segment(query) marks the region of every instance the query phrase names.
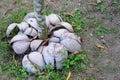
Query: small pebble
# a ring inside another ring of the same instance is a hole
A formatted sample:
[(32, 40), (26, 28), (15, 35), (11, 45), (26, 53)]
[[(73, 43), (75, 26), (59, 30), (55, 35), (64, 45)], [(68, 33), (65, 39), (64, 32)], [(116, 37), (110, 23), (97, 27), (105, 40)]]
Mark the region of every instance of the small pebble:
[(89, 64), (90, 69), (91, 68), (94, 68), (94, 65), (93, 64)]
[(91, 38), (93, 35), (91, 32), (90, 34)]
[(105, 38), (103, 37), (105, 36), (100, 36), (101, 39)]

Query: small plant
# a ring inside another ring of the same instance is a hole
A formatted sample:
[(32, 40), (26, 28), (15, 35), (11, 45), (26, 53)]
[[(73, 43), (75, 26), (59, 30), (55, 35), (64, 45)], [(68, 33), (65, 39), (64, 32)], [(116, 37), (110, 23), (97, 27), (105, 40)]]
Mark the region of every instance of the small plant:
[(1, 42), (0, 45), (0, 49), (2, 50), (6, 50), (7, 49), (9, 45), (8, 42)]
[(69, 22), (74, 28), (76, 33), (77, 32), (78, 32), (83, 28), (84, 20), (85, 19), (81, 18), (80, 10), (77, 8), (74, 10), (73, 11), (71, 14), (72, 15), (65, 14), (60, 16), (65, 20), (63, 21)]
[(113, 0), (113, 3), (112, 4), (114, 8), (113, 12), (118, 14), (119, 15), (120, 8), (120, 4), (117, 0)]
[(96, 17), (94, 23), (93, 22), (94, 26), (98, 26), (102, 21), (100, 18)]
[(117, 33), (119, 31), (117, 29), (113, 28), (107, 28), (102, 25), (99, 25), (95, 30), (96, 35), (99, 36), (104, 36), (106, 34), (113, 33)]
[(8, 22), (12, 23), (13, 22), (20, 23), (23, 19), (23, 17), (30, 11), (26, 8), (21, 7), (17, 10), (18, 11), (12, 12), (7, 16)]
[[(85, 69), (87, 67), (85, 65), (87, 64), (87, 60), (85, 55), (83, 54), (77, 54), (75, 55), (71, 55), (68, 57), (69, 58), (63, 61), (62, 62), (62, 66), (66, 68), (65, 69), (69, 70), (71, 66), (73, 66), (79, 64), (78, 66), (75, 67), (79, 67), (80, 66), (81, 69)], [(81, 63), (79, 63), (79, 62), (80, 62)]]
[(43, 11), (45, 15), (48, 15), (53, 13), (53, 11), (45, 7), (44, 7)]
[(0, 41), (6, 36), (4, 32), (5, 32), (6, 28), (7, 27), (3, 27), (6, 26), (5, 17), (1, 16), (0, 17)]
[(98, 36), (102, 36), (107, 33), (107, 31), (103, 25), (99, 25), (95, 30), (96, 30), (96, 35)]
[(5, 56), (10, 56), (6, 54), (9, 52), (9, 47), (8, 49), (9, 44), (8, 43), (4, 41), (0, 41), (0, 55), (1, 53), (0, 60), (0, 64), (2, 61), (1, 60), (5, 58), (7, 57)]
[(9, 63), (9, 66), (7, 74), (9, 77), (13, 76), (17, 78), (19, 79), (17, 80), (23, 80), (21, 79), (25, 78), (23, 79), (28, 78), (28, 75), (24, 68), (20, 66), (22, 65), (18, 64), (18, 66), (14, 66), (16, 65), (11, 61)]
[(87, 77), (89, 78), (86, 78), (86, 80), (95, 80), (91, 77)]
[(101, 4), (102, 5), (97, 6), (96, 9), (103, 13), (104, 11), (105, 13), (106, 7), (105, 6)]
[(1, 65), (0, 68), (0, 73), (1, 75), (3, 71)]
[(120, 6), (119, 1), (115, 0), (113, 0), (112, 4), (115, 8), (116, 13), (117, 12), (120, 12)]
[(78, 78), (78, 80), (84, 80), (82, 78)]

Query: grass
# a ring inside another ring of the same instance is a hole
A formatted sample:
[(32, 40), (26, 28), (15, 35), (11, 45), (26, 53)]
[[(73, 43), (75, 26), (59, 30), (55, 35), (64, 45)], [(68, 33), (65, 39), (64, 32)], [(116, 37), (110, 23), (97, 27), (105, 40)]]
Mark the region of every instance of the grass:
[(102, 4), (99, 5), (95, 8), (98, 10), (102, 13), (106, 11), (106, 7)]
[(12, 12), (9, 14), (8, 14), (7, 18), (10, 22), (11, 23), (15, 23), (13, 22), (18, 23), (22, 22), (22, 21), (24, 17), (29, 11), (27, 8), (21, 7), (17, 10), (18, 11)]
[(64, 21), (70, 23), (73, 27), (75, 31), (75, 33), (79, 34), (78, 35), (82, 34), (83, 30), (84, 32), (85, 26), (85, 19), (83, 18), (82, 17), (80, 13), (80, 9), (78, 8), (77, 8), (70, 13), (72, 15), (66, 14), (60, 14), (60, 15)]
[(106, 34), (117, 33), (119, 31), (115, 28), (106, 28), (105, 26), (101, 25), (99, 25), (95, 30), (96, 35), (99, 36), (104, 36)]
[(119, 16), (120, 16), (119, 11), (120, 13), (120, 5), (119, 1), (115, 0), (113, 0), (112, 3), (112, 5), (114, 8), (113, 12)]

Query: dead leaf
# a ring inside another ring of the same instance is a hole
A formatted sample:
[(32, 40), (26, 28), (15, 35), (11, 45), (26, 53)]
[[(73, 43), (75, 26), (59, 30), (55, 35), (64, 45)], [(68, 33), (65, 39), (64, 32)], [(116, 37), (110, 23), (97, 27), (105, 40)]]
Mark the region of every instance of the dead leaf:
[(80, 51), (75, 51), (71, 53), (70, 52), (69, 56), (78, 54), (79, 52)]
[(94, 68), (94, 65), (93, 64), (89, 64), (90, 69), (91, 68)]
[(15, 59), (15, 55), (13, 53), (13, 61), (15, 65), (16, 67), (17, 65), (17, 60)]
[(3, 14), (4, 15), (5, 15), (12, 10), (11, 8), (7, 8)]
[(71, 24), (72, 27), (76, 27), (78, 25), (76, 24)]
[(90, 5), (97, 6), (99, 4), (92, 2), (94, 3), (89, 3)]
[(77, 54), (80, 52), (78, 51), (74, 51), (72, 54), (72, 55)]
[(69, 80), (71, 75), (71, 72), (69, 71), (68, 75), (66, 80)]
[(43, 71), (42, 70), (41, 75), (45, 75), (45, 72)]
[(18, 1), (15, 0), (12, 0), (14, 4)]
[(30, 42), (36, 39), (38, 37), (36, 36), (35, 36), (29, 40)]
[(99, 44), (95, 45), (97, 46), (97, 48), (101, 49), (105, 49), (103, 48), (105, 47)]
[(44, 42), (42, 43), (42, 47), (43, 46), (47, 44), (49, 39), (48, 39), (44, 40)]

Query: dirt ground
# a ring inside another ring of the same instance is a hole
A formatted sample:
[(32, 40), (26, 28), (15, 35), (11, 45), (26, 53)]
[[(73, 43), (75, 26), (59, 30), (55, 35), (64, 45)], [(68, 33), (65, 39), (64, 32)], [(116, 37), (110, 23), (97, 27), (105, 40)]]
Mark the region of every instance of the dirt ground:
[[(105, 34), (104, 36), (100, 37), (95, 36), (95, 28), (93, 24), (94, 22), (95, 21), (90, 19), (85, 23), (88, 24), (88, 28), (81, 36), (83, 40), (82, 45), (83, 49), (87, 50), (88, 51), (87, 55), (89, 63), (88, 68), (86, 72), (82, 74), (78, 73), (72, 73), (72, 77), (71, 80), (77, 80), (79, 76), (83, 77), (83, 78), (88, 76), (91, 77), (95, 78), (95, 80), (120, 80), (120, 30), (120, 17), (115, 11), (115, 9), (113, 5), (112, 4), (113, 0), (104, 0), (104, 4), (106, 8), (105, 12), (103, 12), (103, 13), (96, 9), (96, 0), (46, 0), (45, 2), (46, 6), (55, 11), (56, 14), (60, 9), (62, 13), (63, 12), (72, 12), (72, 10), (76, 8), (80, 8), (80, 10), (82, 18), (84, 18), (87, 16), (97, 17), (98, 18), (102, 20), (100, 23), (101, 24), (108, 28), (114, 28), (118, 30), (118, 32), (117, 33), (113, 33)], [(7, 9), (12, 9), (9, 11), (11, 11), (20, 7), (18, 6), (25, 6), (29, 9), (33, 9), (32, 4), (32, 0), (22, 0), (22, 4), (20, 5), (16, 3), (14, 5), (12, 0), (0, 0), (0, 13), (1, 15), (5, 13)], [(97, 43), (98, 44), (100, 44), (104, 46), (104, 49), (100, 49), (96, 48)], [(106, 15), (110, 16), (108, 17), (110, 18), (106, 18)]]

